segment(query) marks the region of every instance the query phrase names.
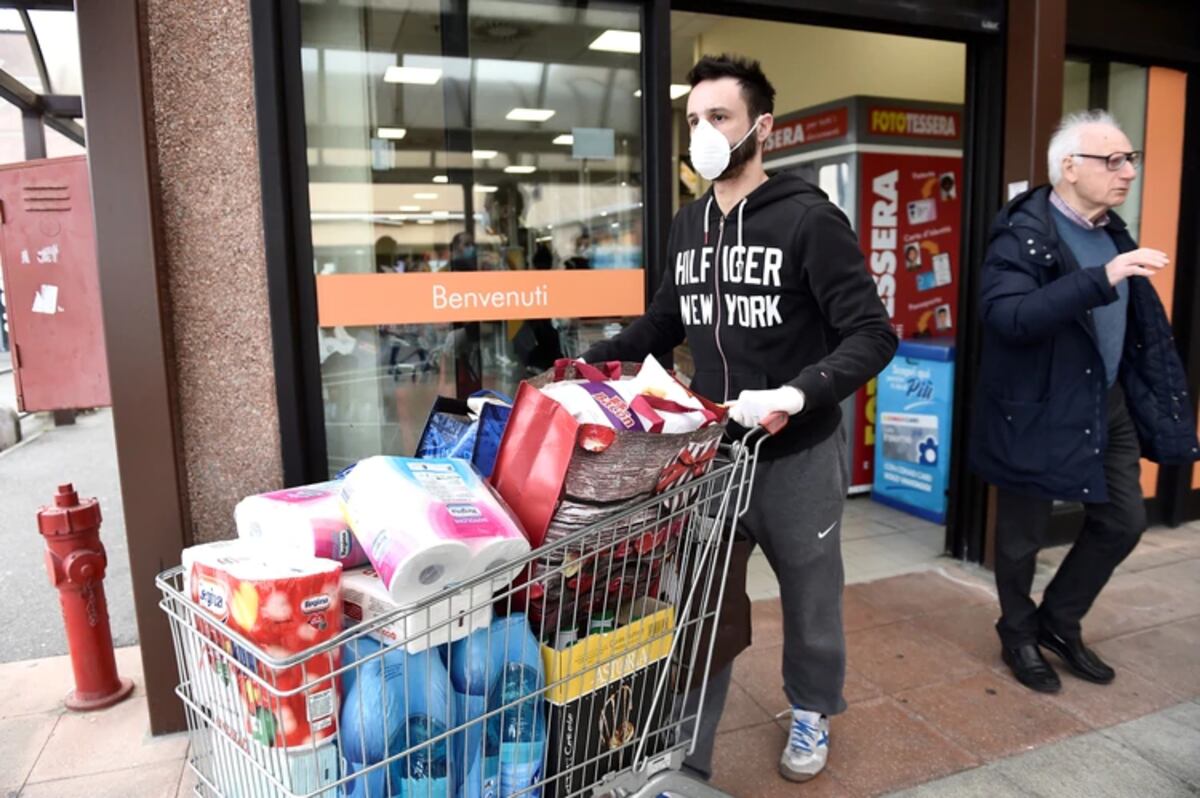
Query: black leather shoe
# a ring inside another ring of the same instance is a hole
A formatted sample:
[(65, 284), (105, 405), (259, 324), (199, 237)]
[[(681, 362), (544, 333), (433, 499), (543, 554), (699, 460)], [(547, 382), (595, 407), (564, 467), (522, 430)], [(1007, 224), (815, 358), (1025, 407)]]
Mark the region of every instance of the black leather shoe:
[(1070, 671), (1080, 678), (1098, 684), (1108, 684), (1115, 679), (1115, 671), (1101, 659), (1078, 638), (1072, 639), (1065, 638), (1044, 627), (1039, 632), (1037, 644), (1056, 654), (1067, 666)]
[(1036, 691), (1044, 693), (1058, 693), (1061, 688), (1061, 682), (1054, 668), (1046, 661), (1037, 645), (1028, 644), (1013, 648), (1002, 648), (1002, 659), (1011, 669), (1015, 678), (1022, 684)]

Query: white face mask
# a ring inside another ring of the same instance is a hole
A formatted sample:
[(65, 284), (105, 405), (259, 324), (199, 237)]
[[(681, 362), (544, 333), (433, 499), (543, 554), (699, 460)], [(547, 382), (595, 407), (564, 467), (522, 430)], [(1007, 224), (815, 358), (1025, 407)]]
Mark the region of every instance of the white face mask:
[(756, 129), (762, 117), (759, 116), (747, 133), (735, 144), (730, 146), (726, 138), (705, 119), (701, 118), (691, 133), (689, 152), (693, 166), (704, 179), (712, 181), (721, 175), (728, 166), (732, 154)]

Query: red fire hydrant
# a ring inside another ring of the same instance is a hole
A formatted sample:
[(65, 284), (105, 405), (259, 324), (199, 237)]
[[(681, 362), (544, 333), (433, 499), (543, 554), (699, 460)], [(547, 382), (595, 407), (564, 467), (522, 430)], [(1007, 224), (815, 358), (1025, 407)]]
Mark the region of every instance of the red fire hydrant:
[(95, 499), (80, 500), (72, 484), (60, 485), (53, 506), (40, 508), (37, 516), (39, 530), (46, 542), (45, 563), (52, 585), (58, 589), (75, 679), (75, 689), (68, 693), (65, 702), (69, 709), (77, 711), (97, 710), (116, 704), (131, 694), (134, 684), (129, 680), (118, 676), (103, 582), (107, 561), (106, 554), (99, 538), (101, 518), (99, 506)]

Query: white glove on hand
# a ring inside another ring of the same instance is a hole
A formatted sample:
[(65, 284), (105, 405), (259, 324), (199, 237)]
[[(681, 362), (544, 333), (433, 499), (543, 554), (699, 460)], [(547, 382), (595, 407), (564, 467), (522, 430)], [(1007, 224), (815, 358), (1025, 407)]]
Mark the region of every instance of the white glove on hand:
[(738, 398), (730, 407), (730, 417), (738, 424), (747, 429), (753, 428), (765, 418), (775, 412), (780, 411), (793, 415), (802, 411), (805, 404), (805, 397), (802, 391), (792, 386), (785, 386), (776, 389), (766, 390), (745, 390), (740, 393)]

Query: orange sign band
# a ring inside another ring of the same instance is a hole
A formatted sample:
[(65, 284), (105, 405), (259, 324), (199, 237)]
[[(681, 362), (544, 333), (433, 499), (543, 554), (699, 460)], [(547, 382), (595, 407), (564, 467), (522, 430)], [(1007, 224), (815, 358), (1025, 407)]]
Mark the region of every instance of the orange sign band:
[(319, 325), (323, 327), (492, 321), (544, 318), (574, 318), (639, 316), (644, 310), (644, 272), (638, 269), (594, 271), (497, 271), (440, 273), (320, 275), (316, 277)]

